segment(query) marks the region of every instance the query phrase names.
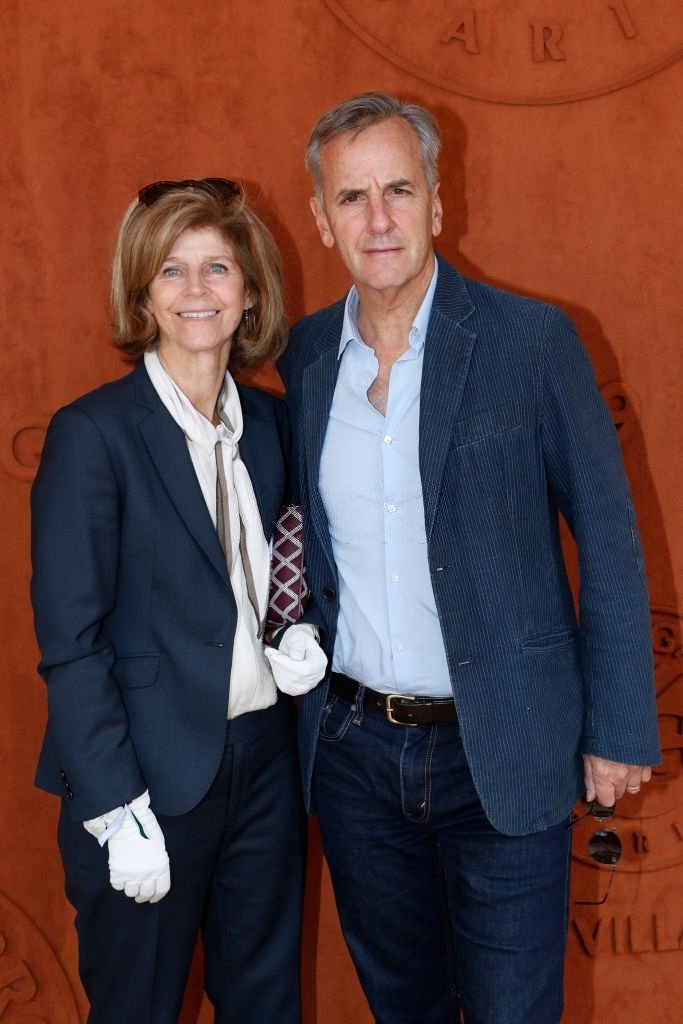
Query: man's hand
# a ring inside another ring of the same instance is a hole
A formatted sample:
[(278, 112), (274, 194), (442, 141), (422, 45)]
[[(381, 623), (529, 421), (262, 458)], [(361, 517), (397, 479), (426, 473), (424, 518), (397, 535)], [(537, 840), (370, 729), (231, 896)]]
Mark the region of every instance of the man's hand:
[(145, 902), (156, 903), (170, 891), (170, 867), (162, 831), (150, 806), (149, 791), (145, 792), (127, 805), (91, 821), (84, 822), (85, 829), (97, 838), (101, 845), (108, 842), (110, 880), (112, 887), (139, 903)]
[(652, 770), (650, 766), (644, 766), (618, 763), (590, 755), (583, 755), (586, 799), (589, 803), (596, 800), (605, 807), (612, 807), (625, 793), (634, 794), (639, 792), (642, 785), (650, 780)]
[(314, 628), (309, 623), (298, 623), (287, 628), (277, 649), (270, 647), (265, 647), (265, 654), (269, 661), (277, 687), (283, 692), (295, 696), (308, 692), (324, 677), (327, 666), (327, 659), (316, 639)]

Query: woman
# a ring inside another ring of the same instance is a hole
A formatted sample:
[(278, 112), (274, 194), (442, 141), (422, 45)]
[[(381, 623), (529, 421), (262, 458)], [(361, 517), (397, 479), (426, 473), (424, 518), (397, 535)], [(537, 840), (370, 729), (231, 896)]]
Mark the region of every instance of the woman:
[[(260, 639), (268, 592), (270, 539), (284, 492), (287, 432), (281, 403), (264, 392), (234, 384), (233, 374), (276, 357), (286, 341), (280, 263), (271, 235), (246, 204), (240, 186), (223, 179), (155, 183), (141, 190), (124, 218), (115, 255), (112, 294), (118, 348), (136, 365), (132, 373), (81, 398), (57, 413), (50, 426), (32, 495), (33, 563), (32, 597), (48, 697), (48, 724), (36, 784), (63, 797), (58, 834), (69, 898), (76, 908), (81, 978), (91, 1003), (90, 1024), (176, 1024), (198, 930), (203, 930), (206, 989), (221, 1023), (299, 1021), (298, 961), (303, 861), (302, 822), (291, 700), (278, 694)], [(296, 625), (301, 670), (320, 678), (325, 664), (308, 625)]]

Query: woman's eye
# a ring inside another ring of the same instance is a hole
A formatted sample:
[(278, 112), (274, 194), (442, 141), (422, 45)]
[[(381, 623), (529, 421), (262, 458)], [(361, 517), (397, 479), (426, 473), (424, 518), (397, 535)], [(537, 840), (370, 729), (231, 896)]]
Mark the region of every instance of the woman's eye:
[(208, 268), (208, 272), (211, 274), (222, 274), (227, 273), (227, 267), (220, 263), (211, 263)]
[(161, 273), (163, 277), (170, 278), (177, 277), (181, 272), (179, 267), (173, 266), (168, 266), (163, 269)]

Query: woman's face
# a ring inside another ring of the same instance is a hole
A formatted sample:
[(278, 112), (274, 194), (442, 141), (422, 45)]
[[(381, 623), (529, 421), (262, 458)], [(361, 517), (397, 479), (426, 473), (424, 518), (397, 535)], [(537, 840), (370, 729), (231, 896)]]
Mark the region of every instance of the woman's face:
[(235, 259), (232, 245), (213, 227), (186, 230), (180, 234), (157, 274), (148, 287), (148, 303), (159, 329), (157, 348), (162, 360), (213, 351), (228, 356), (233, 335), (241, 320), (244, 309), (251, 305), (241, 270)]

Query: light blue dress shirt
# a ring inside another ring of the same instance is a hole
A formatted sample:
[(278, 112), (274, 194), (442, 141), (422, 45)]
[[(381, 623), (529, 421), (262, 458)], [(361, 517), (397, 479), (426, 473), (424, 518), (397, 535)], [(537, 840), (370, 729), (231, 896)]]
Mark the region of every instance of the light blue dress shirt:
[(385, 417), (371, 405), (366, 392), (378, 374), (379, 364), (373, 350), (362, 341), (357, 326), (359, 299), (354, 286), (347, 297), (339, 354), (340, 366), (321, 458), (319, 487), (328, 519), (333, 552), (339, 575), (340, 612), (333, 656), (333, 668), (381, 692), (437, 696), (451, 696), (447, 661), (429, 573), (423, 502), (418, 456), (420, 393), (425, 340), (437, 279), (436, 263), (432, 280), (411, 328), (408, 349), (393, 363)]

